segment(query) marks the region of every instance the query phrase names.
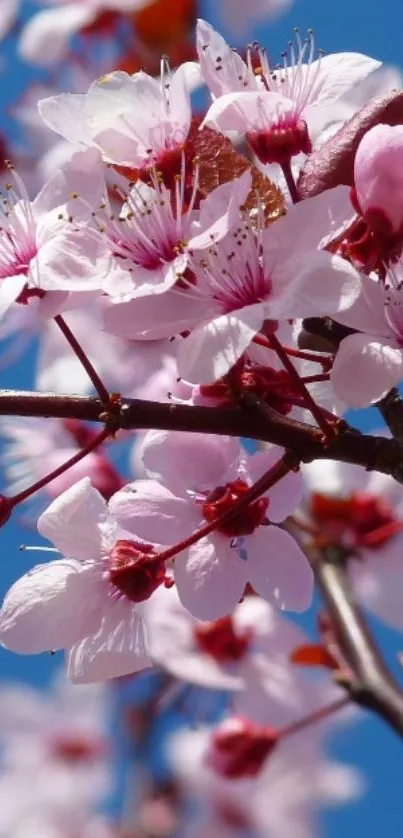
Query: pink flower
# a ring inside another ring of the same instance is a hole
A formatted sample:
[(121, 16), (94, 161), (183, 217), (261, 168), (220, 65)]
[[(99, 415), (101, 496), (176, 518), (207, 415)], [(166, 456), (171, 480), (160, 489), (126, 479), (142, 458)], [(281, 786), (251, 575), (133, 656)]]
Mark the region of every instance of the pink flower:
[(292, 4), (293, 0), (251, 0), (246, 4), (241, 0), (222, 0), (217, 10), (219, 14), (226, 31), (230, 32), (244, 43), (245, 41), (247, 32), (258, 23), (264, 23), (270, 20), (275, 19), (288, 10)]
[(140, 538), (166, 545), (179, 544), (174, 561), (174, 577), (182, 604), (195, 616), (208, 621), (229, 614), (242, 596), (248, 581), (261, 596), (279, 607), (300, 611), (309, 607), (312, 591), (312, 573), (306, 558), (292, 537), (284, 530), (276, 526), (294, 509), (299, 500), (300, 482), (298, 474), (289, 475), (227, 524), (203, 537), (187, 549), (180, 549), (180, 542), (203, 525), (214, 520), (231, 507), (264, 472), (278, 460), (282, 452), (277, 449), (250, 457), (242, 449), (237, 441), (224, 437), (188, 436), (182, 433), (154, 432), (146, 438), (143, 448), (143, 461), (149, 474), (154, 474), (158, 479), (137, 481), (116, 494), (109, 505), (119, 524)]
[(303, 635), (295, 625), (283, 618), (267, 603), (255, 596), (249, 596), (236, 606), (232, 614), (211, 622), (202, 622), (193, 617), (181, 604), (174, 588), (166, 592), (163, 588), (148, 602), (146, 616), (149, 630), (150, 656), (153, 661), (176, 677), (188, 682), (212, 689), (236, 690), (245, 689), (250, 678), (254, 684), (258, 676), (259, 664), (263, 658), (270, 660), (273, 666), (273, 686), (276, 692), (279, 686), (278, 671), (280, 662), (286, 672), (285, 661), (293, 650), (304, 642)]
[(336, 319), (354, 329), (358, 330), (356, 334), (351, 334), (342, 341), (336, 355), (331, 373), (331, 381), (336, 394), (352, 407), (363, 407), (382, 398), (393, 387), (403, 379), (403, 263), (400, 262), (390, 269), (384, 284), (372, 278), (364, 279), (361, 294), (349, 312), (337, 313)]
[[(155, 178), (151, 189), (143, 184), (135, 186), (128, 195), (120, 216), (116, 219), (106, 213), (102, 221), (102, 230), (108, 241), (116, 262), (116, 267), (111, 276), (106, 278), (103, 288), (106, 293), (121, 300), (153, 293), (160, 294), (174, 286), (186, 273), (192, 251), (205, 249), (220, 241), (239, 219), (240, 207), (245, 201), (251, 187), (251, 175), (248, 169), (240, 178), (221, 185), (200, 202), (200, 208), (194, 211), (192, 203), (186, 208), (184, 193), (184, 177), (176, 181), (174, 195)], [(194, 198), (197, 192), (196, 187), (193, 192)]]
[(20, 7), (20, 0), (2, 0), (0, 15), (0, 40), (7, 36), (8, 33), (14, 24), (17, 18)]
[(292, 207), (287, 215), (265, 229), (259, 219), (256, 226), (246, 214), (230, 233), (206, 252), (196, 253), (188, 265), (195, 276), (187, 281), (186, 277), (163, 296), (164, 318), (160, 317), (161, 299), (153, 296), (111, 306), (105, 313), (106, 330), (125, 337), (153, 339), (180, 334), (186, 330), (192, 330), (190, 336), (180, 341), (178, 351), (178, 368), (180, 376), (194, 384), (210, 382), (222, 377), (235, 364), (268, 320), (274, 329), (277, 322), (292, 318), (335, 313), (349, 307), (359, 295), (361, 286), (359, 274), (346, 260), (320, 249), (345, 223), (351, 214), (347, 187), (338, 187)]
[[(42, 297), (42, 312), (52, 316), (59, 311), (67, 297), (65, 292), (76, 291), (82, 292), (97, 288), (110, 267), (110, 257), (101, 237), (89, 231), (88, 225), (92, 208), (100, 199), (103, 187), (102, 166), (99, 154), (94, 149), (72, 155), (71, 162), (48, 181), (31, 204), (23, 183), (15, 172), (10, 173), (16, 182), (16, 189), (11, 185), (2, 202), (1, 213), (0, 252), (0, 314), (4, 314), (15, 300), (25, 305), (32, 297)], [(56, 291), (65, 293), (55, 295), (46, 293)]]
[(68, 676), (75, 682), (88, 683), (132, 673), (150, 665), (147, 653), (147, 643), (141, 605), (165, 579), (165, 565), (155, 557), (149, 545), (135, 543), (129, 534), (120, 529), (102, 496), (92, 487), (89, 478), (84, 478), (55, 500), (37, 521), (40, 533), (51, 540), (64, 557), (43, 565), (38, 565), (15, 583), (6, 595), (0, 614), (0, 637), (4, 646), (20, 653), (31, 654), (51, 649), (64, 649), (68, 652), (67, 663)]
[(164, 69), (160, 81), (141, 71), (132, 76), (124, 72), (118, 71), (103, 76), (91, 85), (87, 94), (62, 94), (42, 100), (38, 105), (41, 115), (47, 125), (69, 141), (85, 147), (94, 145), (100, 149), (106, 161), (121, 165), (138, 168), (146, 172), (155, 168), (164, 171), (166, 185), (174, 185), (173, 176), (179, 171), (183, 145), (189, 130), (191, 119), (191, 108), (189, 88), (197, 70), (197, 65), (190, 63), (180, 66), (172, 75)]
[[(335, 544), (351, 553), (348, 563), (349, 575), (353, 591), (363, 606), (389, 625), (399, 629), (403, 628), (403, 615), (401, 601), (401, 592), (403, 573), (401, 558), (403, 547), (403, 493), (400, 485), (390, 477), (376, 472), (368, 472), (361, 468), (328, 460), (323, 460), (303, 467), (303, 474), (309, 490), (303, 508), (312, 523)], [(358, 382), (360, 373), (355, 375)]]
[(379, 258), (388, 262), (393, 255), (400, 255), (403, 245), (403, 126), (376, 125), (365, 134), (357, 150), (354, 165), (354, 180), (353, 201), (366, 222), (373, 236), (373, 245)]
[(91, 25), (103, 11), (112, 11), (118, 13), (133, 12), (149, 4), (152, 0), (85, 0), (81, 2), (61, 0), (45, 0), (49, 6), (55, 4), (56, 8), (41, 10), (30, 19), (23, 29), (19, 44), (19, 51), (23, 60), (42, 66), (48, 66), (63, 59), (68, 49), (70, 38), (85, 27)]
[(266, 51), (258, 49), (250, 53), (247, 65), (237, 54), (232, 52), (224, 40), (213, 28), (203, 21), (198, 22), (198, 50), (203, 76), (215, 98), (206, 115), (204, 123), (222, 132), (237, 131), (246, 136), (253, 150), (262, 163), (285, 163), (300, 152), (309, 153), (312, 148), (312, 141), (335, 116), (335, 105), (359, 82), (380, 66), (380, 62), (359, 53), (338, 53), (320, 57), (314, 61), (314, 42), (312, 33), (302, 42), (298, 32), (296, 45), (292, 44), (283, 58), (283, 67), (270, 67)]

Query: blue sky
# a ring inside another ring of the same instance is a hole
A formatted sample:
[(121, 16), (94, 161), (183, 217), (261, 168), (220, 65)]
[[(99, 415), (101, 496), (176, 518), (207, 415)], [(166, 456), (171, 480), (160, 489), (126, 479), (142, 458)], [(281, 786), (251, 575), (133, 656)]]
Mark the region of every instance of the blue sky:
[[(364, 798), (345, 808), (337, 808), (323, 816), (323, 838), (339, 838), (352, 835), (356, 838), (378, 838), (381, 834), (391, 838), (401, 838), (403, 833), (402, 760), (401, 746), (395, 735), (380, 721), (368, 714), (362, 714), (362, 723), (347, 728), (332, 744), (332, 752), (341, 759), (361, 767), (365, 773), (368, 791)], [(315, 31), (317, 44), (327, 52), (350, 50), (365, 52), (388, 63), (403, 64), (402, 41), (403, 12), (400, 0), (385, 0), (381, 5), (373, 0), (327, 0), (296, 0), (291, 12), (268, 29), (261, 27), (254, 35), (268, 47), (271, 56), (275, 59), (285, 47), (292, 34), (292, 27), (297, 25), (303, 30), (311, 26)], [(0, 534), (0, 594), (2, 595), (16, 577), (22, 574), (32, 563), (32, 557), (17, 550), (20, 543), (35, 543), (35, 534), (11, 522)], [(21, 658), (0, 649), (0, 673), (2, 678), (22, 678), (40, 684), (45, 683), (56, 662), (49, 657)], [(4, 121), (5, 109), (18, 93), (22, 92), (29, 79), (29, 72), (10, 59), (12, 50), (6, 48), (3, 54), (8, 63), (0, 80), (0, 112)], [(28, 357), (13, 371), (1, 371), (0, 376), (0, 387), (29, 387), (32, 358)], [(399, 636), (376, 623), (372, 624), (390, 662), (394, 665), (396, 651), (403, 645)]]

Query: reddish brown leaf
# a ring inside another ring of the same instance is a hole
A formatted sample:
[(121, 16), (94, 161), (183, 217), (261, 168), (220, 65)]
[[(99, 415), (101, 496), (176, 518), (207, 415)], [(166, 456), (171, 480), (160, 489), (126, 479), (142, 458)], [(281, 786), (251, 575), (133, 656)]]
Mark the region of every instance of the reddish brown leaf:
[(298, 187), (300, 194), (303, 199), (319, 194), (325, 190), (341, 184), (352, 185), (355, 154), (361, 139), (368, 130), (378, 124), (398, 125), (403, 123), (403, 91), (384, 94), (373, 99), (348, 121), (339, 131), (312, 154), (307, 160), (298, 180)]
[(333, 670), (338, 668), (338, 664), (334, 657), (323, 647), (318, 644), (307, 644), (301, 646), (294, 650), (290, 656), (290, 659), (292, 663), (304, 666), (324, 667)]
[(200, 130), (196, 121), (194, 121), (185, 148), (186, 157), (189, 164), (196, 158), (199, 165), (199, 189), (202, 198), (208, 194), (220, 185), (238, 177), (247, 169), (251, 169), (252, 175), (252, 189), (245, 204), (249, 210), (257, 207), (259, 201), (265, 205), (265, 219), (268, 224), (278, 219), (285, 211), (284, 198), (279, 188), (266, 177), (242, 154), (236, 150), (230, 140), (219, 133), (207, 127)]

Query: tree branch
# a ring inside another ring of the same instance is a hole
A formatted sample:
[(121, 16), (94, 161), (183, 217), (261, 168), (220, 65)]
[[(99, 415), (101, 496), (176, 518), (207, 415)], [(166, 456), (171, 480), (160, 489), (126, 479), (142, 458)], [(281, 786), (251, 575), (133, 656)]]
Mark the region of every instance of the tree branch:
[[(328, 458), (362, 466), (368, 470), (376, 470), (394, 477), (398, 482), (403, 483), (403, 446), (397, 440), (360, 434), (357, 430), (346, 425), (329, 445), (324, 445), (322, 432), (319, 428), (296, 421), (271, 411), (265, 415), (254, 407), (241, 409), (237, 407), (202, 407), (179, 404), (163, 403), (134, 399), (122, 399), (110, 414), (110, 426), (117, 430), (160, 429), (234, 436), (255, 439), (276, 444), (296, 454), (300, 461), (309, 462), (315, 459)], [(100, 400), (94, 397), (89, 397), (47, 394), (23, 391), (0, 390), (0, 415), (53, 418), (71, 418), (92, 422), (109, 422), (108, 413)]]
[(375, 712), (389, 724), (399, 735), (403, 738), (403, 691), (395, 682), (385, 665), (366, 621), (352, 593), (348, 579), (346, 565), (334, 549), (324, 549), (314, 562), (315, 576), (336, 631), (338, 643), (352, 674), (343, 681), (343, 685), (356, 703)]
[(393, 388), (377, 405), (378, 408), (382, 416), (389, 428), (393, 436), (399, 443), (403, 443), (403, 402), (397, 388)]

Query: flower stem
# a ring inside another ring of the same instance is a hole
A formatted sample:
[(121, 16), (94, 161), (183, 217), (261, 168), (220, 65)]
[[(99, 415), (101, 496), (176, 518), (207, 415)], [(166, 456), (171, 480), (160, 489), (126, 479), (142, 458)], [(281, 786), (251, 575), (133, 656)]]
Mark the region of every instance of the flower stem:
[(312, 725), (325, 719), (342, 709), (348, 706), (351, 702), (350, 696), (343, 696), (343, 697), (317, 710), (284, 728), (278, 731), (278, 739), (283, 739), (309, 727)]
[(296, 369), (286, 353), (276, 335), (272, 334), (269, 339), (271, 346), (276, 353), (294, 382), (304, 400), (305, 404), (325, 436), (327, 443), (329, 443), (335, 434), (333, 429), (325, 417), (320, 407), (316, 404), (309, 391), (301, 379)]
[(282, 171), (287, 184), (291, 199), (294, 204), (301, 200), (298, 188), (296, 184), (292, 170), (291, 161), (289, 160), (285, 163), (281, 164)]
[(87, 446), (79, 451), (66, 462), (32, 485), (18, 494), (7, 499), (13, 508), (47, 485), (52, 481), (61, 475), (102, 444), (107, 439), (110, 434), (109, 430), (105, 428), (97, 434)]
[(60, 314), (54, 317), (55, 322), (65, 337), (82, 365), (86, 371), (92, 383), (105, 407), (109, 407), (110, 397), (107, 390), (84, 350), (74, 335), (63, 317)]

